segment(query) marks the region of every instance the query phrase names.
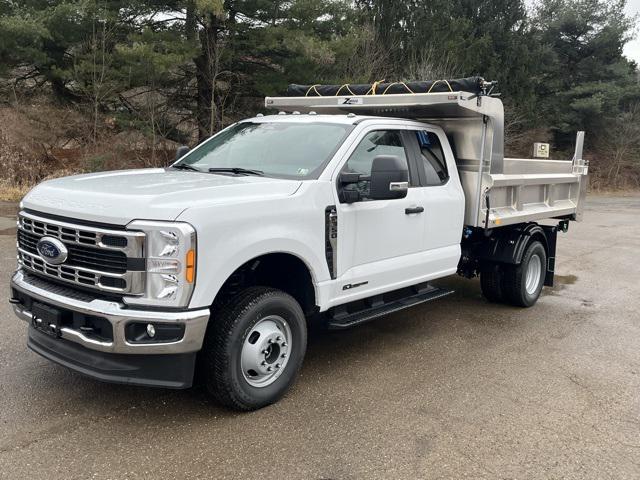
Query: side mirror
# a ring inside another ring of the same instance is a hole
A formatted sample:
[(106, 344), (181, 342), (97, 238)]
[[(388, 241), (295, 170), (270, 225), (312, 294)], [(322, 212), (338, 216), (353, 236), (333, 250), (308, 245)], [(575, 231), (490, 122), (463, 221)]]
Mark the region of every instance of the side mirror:
[(181, 145), (183, 146), (178, 147), (178, 148), (176, 151), (175, 161), (177, 161), (182, 157), (187, 154), (190, 150), (191, 149), (187, 146)]
[(370, 181), (370, 198), (374, 200), (395, 199), (406, 197), (409, 185), (409, 177), (408, 168), (406, 162), (400, 158), (396, 156), (381, 155), (374, 158), (372, 165)]

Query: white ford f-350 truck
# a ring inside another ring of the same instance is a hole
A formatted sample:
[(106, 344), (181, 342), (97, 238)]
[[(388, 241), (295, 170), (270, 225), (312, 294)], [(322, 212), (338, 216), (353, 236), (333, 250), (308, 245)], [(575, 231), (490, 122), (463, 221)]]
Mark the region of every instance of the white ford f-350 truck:
[(503, 158), (503, 103), (491, 93), (492, 84), (473, 77), (457, 81), (375, 84), (365, 91), (359, 86), (292, 86), (292, 96), (266, 98), (265, 107), (276, 109), (276, 115), (259, 116), (233, 124), (177, 159), (170, 167), (86, 174), (43, 182), (26, 195), (20, 206), (17, 231), (18, 267), (12, 278), (10, 300), (18, 317), (28, 322), (28, 347), (43, 357), (102, 381), (183, 389), (192, 385), (196, 368), (208, 390), (224, 405), (241, 410), (257, 409), (278, 400), (293, 383), (305, 356), (308, 322), (320, 322), (332, 329), (346, 328), (451, 293), (428, 282), (457, 273), (469, 278), (480, 275), (481, 290), (488, 300), (526, 307), (534, 305), (544, 285), (553, 284), (557, 232), (580, 218), (585, 196), (588, 164), (582, 159), (583, 134), (579, 131), (572, 161)]

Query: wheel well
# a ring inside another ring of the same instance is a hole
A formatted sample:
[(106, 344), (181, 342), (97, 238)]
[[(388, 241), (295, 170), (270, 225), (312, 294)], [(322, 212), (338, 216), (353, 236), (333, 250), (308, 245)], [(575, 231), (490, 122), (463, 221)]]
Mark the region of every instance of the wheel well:
[(251, 286), (264, 286), (276, 288), (289, 294), (297, 300), (306, 315), (313, 313), (316, 307), (315, 291), (311, 274), (305, 263), (294, 255), (286, 253), (272, 253), (257, 257), (247, 262), (234, 271), (225, 282), (216, 296), (214, 303), (223, 303), (240, 291)]
[(468, 278), (472, 278), (478, 274), (481, 267), (493, 264), (519, 265), (529, 242), (537, 240), (541, 242), (548, 258), (546, 285), (553, 285), (553, 273), (555, 262), (556, 240), (558, 227), (539, 224), (532, 222), (493, 230), (488, 236), (483, 229), (472, 229), (462, 241), (462, 254), (458, 269), (458, 273)]
[(542, 245), (544, 249), (546, 254), (548, 255), (548, 244), (547, 237), (541, 232), (537, 232), (533, 234), (532, 234), (529, 240), (526, 245), (528, 246), (532, 241), (539, 241)]

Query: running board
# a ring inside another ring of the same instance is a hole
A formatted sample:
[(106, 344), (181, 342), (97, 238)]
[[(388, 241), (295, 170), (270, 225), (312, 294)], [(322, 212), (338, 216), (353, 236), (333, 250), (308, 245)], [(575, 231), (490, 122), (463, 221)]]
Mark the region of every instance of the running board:
[(328, 328), (332, 330), (346, 329), (395, 312), (424, 303), (444, 297), (454, 292), (453, 290), (435, 287), (430, 285), (426, 285), (415, 293), (393, 301), (388, 302), (384, 302), (381, 295), (368, 300), (369, 307), (352, 313), (347, 312), (347, 306), (336, 307), (330, 317), (328, 324)]

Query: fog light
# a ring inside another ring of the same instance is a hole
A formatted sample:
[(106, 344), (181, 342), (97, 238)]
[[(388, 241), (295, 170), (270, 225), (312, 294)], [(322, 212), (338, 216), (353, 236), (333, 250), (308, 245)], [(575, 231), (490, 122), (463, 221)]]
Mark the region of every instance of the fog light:
[(153, 324), (147, 324), (146, 331), (147, 331), (147, 335), (151, 338), (154, 338), (156, 334), (156, 332), (155, 328)]
[(129, 322), (125, 327), (125, 338), (128, 343), (135, 344), (144, 344), (165, 343), (178, 342), (184, 338), (185, 328), (185, 323), (158, 323), (136, 322)]

